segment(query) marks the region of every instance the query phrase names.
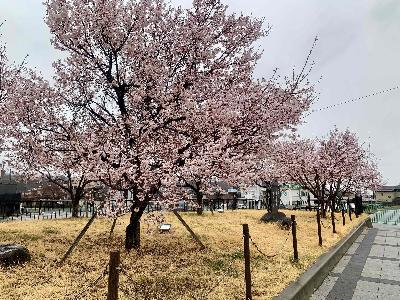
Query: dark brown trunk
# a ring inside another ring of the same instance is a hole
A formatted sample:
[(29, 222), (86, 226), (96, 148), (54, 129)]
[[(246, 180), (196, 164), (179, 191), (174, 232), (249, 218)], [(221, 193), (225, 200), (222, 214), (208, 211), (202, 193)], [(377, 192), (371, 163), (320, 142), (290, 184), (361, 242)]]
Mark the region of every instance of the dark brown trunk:
[(140, 248), (140, 221), (135, 219), (135, 220), (128, 225), (126, 229), (126, 233), (125, 246), (126, 250), (136, 249)]
[(136, 249), (140, 248), (140, 220), (147, 206), (148, 202), (146, 202), (141, 204), (138, 211), (135, 211), (133, 206), (130, 218), (130, 222), (126, 228), (125, 247), (126, 250), (128, 251), (132, 249)]
[(326, 219), (327, 217), (327, 213), (326, 215), (327, 209), (327, 204), (325, 200), (325, 186), (327, 185), (323, 184), (321, 190), (321, 211), (322, 217)]
[(325, 199), (322, 199), (321, 204), (321, 212), (322, 218), (325, 218), (326, 220), (327, 216), (326, 213), (327, 209), (325, 201)]
[(309, 193), (307, 196), (307, 203), (309, 211), (312, 211), (311, 205), (311, 201)]
[(336, 233), (335, 220), (335, 216), (333, 208), (331, 211), (331, 220), (333, 233)]
[(196, 210), (198, 215), (202, 215), (203, 211), (203, 194), (201, 193), (197, 193), (196, 196), (197, 206), (198, 204), (197, 210)]
[(71, 200), (72, 200), (72, 217), (75, 218), (79, 217), (79, 205), (80, 197), (76, 196), (73, 196)]
[(352, 217), (350, 203), (349, 199), (347, 199), (347, 204), (349, 216), (350, 221), (352, 221)]
[(335, 220), (335, 200), (336, 196), (332, 196), (334, 197), (331, 197), (330, 201), (331, 213), (331, 220), (333, 233), (336, 233)]
[(267, 212), (271, 213), (271, 214), (273, 213), (272, 200), (273, 195), (272, 194), (272, 190), (270, 187), (267, 193)]
[(317, 225), (319, 242), (319, 246), (322, 246), (322, 237), (321, 228), (320, 211), (318, 207), (317, 210)]

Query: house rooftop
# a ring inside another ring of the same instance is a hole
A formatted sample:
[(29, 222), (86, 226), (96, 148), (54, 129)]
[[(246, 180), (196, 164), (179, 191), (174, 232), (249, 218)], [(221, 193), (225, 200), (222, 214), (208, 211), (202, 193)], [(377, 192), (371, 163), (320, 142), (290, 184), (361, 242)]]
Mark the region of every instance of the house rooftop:
[(398, 186), (380, 186), (379, 188), (375, 189), (375, 192), (389, 192), (400, 191), (400, 185), (396, 185)]

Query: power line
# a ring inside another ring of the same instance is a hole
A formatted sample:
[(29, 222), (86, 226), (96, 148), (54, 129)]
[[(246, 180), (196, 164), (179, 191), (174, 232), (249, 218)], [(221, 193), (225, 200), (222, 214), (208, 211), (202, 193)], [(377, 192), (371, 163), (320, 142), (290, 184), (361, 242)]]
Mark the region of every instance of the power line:
[(349, 103), (355, 102), (357, 101), (364, 100), (373, 96), (375, 96), (383, 94), (396, 90), (400, 88), (400, 86), (396, 86), (391, 88), (375, 92), (360, 97), (347, 100), (331, 105), (323, 107), (318, 109), (314, 109), (309, 112), (309, 113), (305, 115), (305, 117), (309, 116), (312, 113), (317, 112), (329, 109), (342, 105)]

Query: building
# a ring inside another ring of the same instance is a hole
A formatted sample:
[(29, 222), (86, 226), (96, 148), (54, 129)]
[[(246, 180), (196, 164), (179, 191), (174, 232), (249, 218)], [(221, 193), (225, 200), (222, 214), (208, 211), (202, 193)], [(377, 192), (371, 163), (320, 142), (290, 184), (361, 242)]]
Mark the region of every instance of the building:
[(314, 196), (307, 190), (303, 189), (300, 185), (296, 184), (285, 184), (281, 186), (281, 203), (285, 206), (289, 208), (296, 207), (301, 206), (299, 207), (304, 207), (308, 206), (308, 196), (313, 203), (314, 201)]
[(16, 182), (12, 177), (11, 174), (7, 174), (3, 168), (0, 174), (0, 216), (7, 216), (11, 215), (16, 212), (19, 212), (20, 208), (21, 198), (21, 194), (19, 190), (19, 186)]
[(256, 185), (249, 187), (240, 191), (240, 196), (238, 200), (238, 205), (241, 206), (251, 208), (261, 209), (262, 205), (262, 202), (265, 198), (265, 193), (266, 189), (257, 185)]
[[(313, 205), (314, 196), (308, 191), (304, 189), (298, 184), (284, 184), (280, 186), (281, 191), (280, 204), (288, 208), (303, 206), (306, 207), (309, 194)], [(266, 189), (257, 185), (255, 185), (241, 191), (241, 197), (237, 200), (241, 200), (246, 203), (248, 207), (253, 208), (261, 208), (262, 202), (265, 198)]]
[(396, 185), (398, 186), (382, 186), (374, 190), (375, 200), (378, 202), (400, 204), (400, 185)]

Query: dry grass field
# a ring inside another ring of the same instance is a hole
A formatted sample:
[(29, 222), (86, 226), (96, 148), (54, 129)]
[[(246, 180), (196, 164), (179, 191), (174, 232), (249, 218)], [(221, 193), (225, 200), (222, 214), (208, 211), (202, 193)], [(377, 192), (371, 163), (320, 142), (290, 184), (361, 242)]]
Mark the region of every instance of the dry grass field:
[[(365, 217), (355, 219), (351, 222), (346, 217), (347, 225), (343, 227), (340, 220), (337, 225), (338, 234), (333, 234), (328, 220), (324, 220), (323, 237), (323, 247), (318, 247), (317, 228), (314, 212), (284, 211), (287, 215), (295, 213), (298, 227), (299, 262), (292, 262), (292, 239), (289, 231), (283, 230), (274, 224), (265, 224), (258, 221), (265, 211), (247, 210), (211, 214), (207, 212), (202, 216), (198, 216), (194, 213), (181, 213), (183, 217), (208, 248), (201, 252), (186, 230), (174, 215), (170, 213), (165, 214), (167, 222), (172, 224), (172, 232), (168, 234), (160, 234), (156, 231), (151, 234), (146, 234), (146, 226), (142, 225), (142, 247), (140, 251), (121, 252), (121, 258), (124, 271), (120, 274), (120, 299), (207, 299), (224, 300), (244, 298), (244, 278), (242, 224), (248, 222), (252, 238), (262, 251), (269, 255), (279, 253), (274, 258), (267, 258), (256, 252), (255, 246), (251, 246), (253, 291), (253, 299), (271, 299), (309, 267), (316, 259), (344, 236)], [(117, 221), (114, 237), (108, 238), (112, 220), (96, 219), (72, 255), (63, 266), (58, 267), (55, 262), (60, 259), (84, 225), (88, 219), (50, 220), (0, 223), (0, 243), (16, 243), (24, 245), (30, 250), (33, 257), (32, 261), (23, 266), (0, 270), (0, 299), (106, 299), (107, 276), (100, 280), (97, 285), (91, 284), (103, 271), (108, 262), (110, 249), (123, 249), (124, 230), (129, 218), (125, 216)]]

